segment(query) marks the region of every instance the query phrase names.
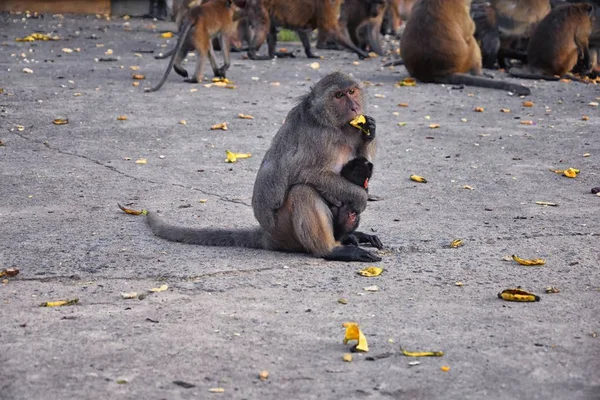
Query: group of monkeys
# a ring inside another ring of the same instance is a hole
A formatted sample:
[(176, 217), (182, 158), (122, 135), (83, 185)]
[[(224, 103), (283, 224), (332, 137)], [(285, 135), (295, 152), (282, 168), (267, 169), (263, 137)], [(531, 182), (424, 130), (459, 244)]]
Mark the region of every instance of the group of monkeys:
[[(246, 50), (249, 59), (263, 60), (275, 57), (294, 57), (293, 53), (276, 51), (277, 29), (281, 27), (297, 31), (307, 58), (317, 58), (311, 49), (310, 34), (318, 28), (318, 48), (353, 50), (360, 58), (369, 58), (369, 51), (382, 54), (381, 33), (401, 33), (400, 42), (401, 59), (392, 64), (404, 64), (411, 75), (421, 81), (485, 87), (510, 91), (520, 95), (530, 94), (530, 88), (482, 76), (482, 68), (504, 68), (513, 76), (531, 79), (557, 80), (571, 73), (580, 75), (574, 79), (597, 78), (599, 73), (600, 33), (600, 0), (173, 0), (172, 10), (179, 32), (176, 47), (156, 58), (171, 58), (161, 82), (147, 91), (156, 91), (162, 87), (172, 69), (192, 83), (202, 81), (204, 63), (209, 59), (215, 77), (224, 77), (230, 64), (230, 50)], [(197, 68), (191, 77), (181, 65), (188, 52), (194, 50), (198, 53)], [(219, 47), (223, 53), (224, 63), (218, 67), (214, 52)], [(266, 39), (268, 46), (268, 55), (259, 55), (258, 51)], [(512, 66), (513, 60), (520, 60), (521, 67)]]
[[(321, 45), (340, 45), (364, 57), (378, 49), (372, 23), (380, 30), (384, 24), (385, 9), (400, 3), (407, 18), (400, 44), (402, 60), (410, 74), (421, 81), (469, 85), (507, 90), (522, 95), (530, 94), (530, 89), (522, 85), (482, 77), (482, 66), (495, 67), (496, 63), (514, 75), (537, 79), (557, 79), (571, 72), (587, 75), (597, 71), (600, 45), (593, 1), (572, 3), (562, 0), (387, 0), (345, 0), (342, 9), (342, 0), (184, 0), (175, 3), (179, 35), (176, 46), (166, 54), (172, 58), (164, 77), (154, 91), (162, 86), (171, 68), (186, 78), (188, 74), (181, 64), (188, 51), (196, 50), (199, 54), (196, 72), (188, 81), (201, 82), (203, 61), (208, 56), (215, 76), (225, 77), (231, 46), (247, 45), (248, 57), (254, 59), (291, 56), (287, 53), (275, 53), (277, 26), (295, 29), (301, 38), (307, 57), (315, 57), (310, 48), (309, 32), (319, 28)], [(376, 126), (373, 118), (366, 116), (363, 124), (357, 128), (349, 123), (365, 113), (363, 88), (356, 79), (336, 71), (321, 79), (288, 114), (265, 155), (257, 174), (251, 203), (260, 227), (236, 230), (180, 227), (167, 224), (153, 212), (148, 213), (148, 222), (155, 235), (172, 241), (211, 246), (233, 246), (306, 253), (329, 260), (373, 262), (381, 259), (377, 254), (359, 247), (363, 242), (381, 250), (382, 244), (378, 237), (357, 231), (360, 215), (366, 207), (376, 145)], [(364, 22), (350, 24), (352, 7), (357, 4), (365, 6)], [(224, 56), (224, 66), (217, 66), (212, 39), (220, 35), (220, 46)], [(267, 35), (268, 55), (259, 57), (258, 50)], [(522, 67), (512, 67), (510, 63), (516, 59), (523, 63)], [(352, 26), (354, 38), (348, 31)]]

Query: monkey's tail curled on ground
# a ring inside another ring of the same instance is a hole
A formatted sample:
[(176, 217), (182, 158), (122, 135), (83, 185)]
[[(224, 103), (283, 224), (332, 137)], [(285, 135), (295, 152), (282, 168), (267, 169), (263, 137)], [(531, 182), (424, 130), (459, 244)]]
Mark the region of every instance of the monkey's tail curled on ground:
[(234, 230), (203, 228), (198, 229), (171, 225), (165, 222), (154, 212), (147, 212), (147, 222), (153, 233), (157, 236), (170, 241), (190, 244), (210, 246), (237, 247), (242, 247), (260, 249), (265, 249), (264, 238), (265, 235), (262, 228), (254, 228)]
[(154, 92), (159, 90), (164, 84), (174, 64), (176, 56), (180, 52), (184, 42), (193, 26), (194, 26), (194, 23), (190, 21), (186, 21), (181, 29), (181, 32), (178, 38), (175, 48), (173, 52), (167, 68), (163, 77), (156, 87), (144, 90), (147, 92)]
[(459, 73), (456, 73), (448, 76), (435, 77), (434, 81), (439, 83), (454, 84), (481, 87), (492, 88), (510, 91), (520, 95), (527, 95), (531, 94), (530, 89), (524, 86), (503, 81), (496, 81), (476, 76)]

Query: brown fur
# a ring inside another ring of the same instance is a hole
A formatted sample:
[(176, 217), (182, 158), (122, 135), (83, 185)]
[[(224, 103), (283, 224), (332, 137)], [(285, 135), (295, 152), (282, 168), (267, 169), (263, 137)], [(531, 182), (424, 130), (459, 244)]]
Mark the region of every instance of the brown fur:
[(514, 68), (510, 70), (510, 74), (521, 77), (536, 79), (556, 79), (572, 71), (580, 59), (584, 68), (583, 73), (589, 73), (593, 67), (589, 49), (589, 38), (592, 30), (594, 15), (594, 9), (592, 5), (584, 3), (562, 5), (556, 8), (538, 24), (529, 42), (528, 49), (528, 63), (527, 68), (521, 69)]
[(312, 53), (309, 38), (309, 32), (317, 28), (322, 31), (326, 35), (331, 37), (340, 45), (356, 53), (362, 58), (367, 58), (368, 54), (353, 44), (342, 32), (338, 24), (338, 15), (342, 0), (263, 0), (263, 3), (270, 16), (271, 22), (270, 32), (268, 37), (269, 51), (269, 55), (271, 58), (275, 56), (287, 56), (284, 54), (275, 52), (276, 40), (276, 27), (280, 26), (297, 31), (303, 44), (306, 55), (310, 58), (318, 58), (318, 56)]
[(419, 0), (413, 7), (401, 41), (401, 53), (406, 67), (410, 74), (421, 81), (442, 83), (461, 84), (506, 90), (525, 95), (530, 93), (529, 89), (523, 86), (501, 81), (497, 81), (470, 75), (481, 75), (482, 71), (481, 51), (474, 37), (475, 25), (469, 14), (470, 0)]

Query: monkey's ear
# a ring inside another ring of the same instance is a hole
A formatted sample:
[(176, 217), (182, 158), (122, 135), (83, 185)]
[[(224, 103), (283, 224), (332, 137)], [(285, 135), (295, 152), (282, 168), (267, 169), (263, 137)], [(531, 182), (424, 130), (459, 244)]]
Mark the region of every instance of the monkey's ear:
[(592, 4), (588, 4), (586, 8), (589, 16), (593, 18), (595, 15), (595, 9), (593, 5)]

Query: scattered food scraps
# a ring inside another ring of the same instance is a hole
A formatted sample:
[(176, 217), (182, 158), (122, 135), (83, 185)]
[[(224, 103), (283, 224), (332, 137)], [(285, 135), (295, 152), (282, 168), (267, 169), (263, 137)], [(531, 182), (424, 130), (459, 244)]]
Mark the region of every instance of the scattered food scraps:
[(399, 103), (398, 106), (401, 107), (409, 107), (409, 104), (407, 103)]
[(413, 78), (408, 77), (410, 78), (405, 78), (404, 80), (397, 82), (395, 86), (398, 87), (412, 87), (416, 86), (416, 80)]
[(54, 301), (44, 302), (40, 304), (40, 307), (51, 307), (68, 306), (73, 305), (78, 303), (79, 299), (75, 298), (76, 299), (66, 300), (62, 300)]
[(507, 108), (504, 108), (500, 109), (500, 112), (505, 113), (510, 113), (511, 111), (511, 110)]
[(165, 32), (160, 35), (161, 38), (164, 38), (169, 39), (167, 38), (172, 38), (174, 37), (174, 33), (169, 31), (170, 32)]
[(358, 274), (364, 277), (375, 277), (381, 275), (384, 269), (373, 266), (371, 266), (358, 271)]
[(13, 277), (19, 274), (20, 272), (21, 271), (17, 268), (8, 268), (1, 271), (0, 272), (0, 277), (5, 277), (3, 276), (9, 277)]
[(363, 288), (363, 290), (370, 292), (375, 292), (379, 291), (379, 289), (377, 285), (371, 285), (373, 286), (368, 286)]
[(151, 288), (150, 291), (151, 292), (155, 293), (160, 292), (166, 291), (167, 290), (169, 286), (165, 284), (164, 284), (157, 288)]
[(314, 62), (310, 64), (310, 68), (314, 70), (316, 70), (320, 68), (320, 64), (318, 62)]
[(519, 288), (514, 289), (507, 289), (498, 294), (498, 298), (508, 301), (523, 302), (535, 302), (540, 301), (540, 297), (536, 295), (526, 291)]
[(259, 379), (263, 381), (267, 380), (269, 376), (269, 372), (266, 370), (262, 370), (258, 375)]
[(450, 247), (452, 248), (456, 248), (460, 247), (464, 245), (464, 240), (462, 239), (455, 239), (450, 243)]
[(58, 118), (54, 120), (53, 119), (53, 124), (58, 125), (64, 125), (69, 123), (69, 120), (67, 119), (62, 118)]
[(23, 38), (16, 38), (15, 41), (20, 42), (32, 42), (37, 40), (38, 41), (48, 41), (52, 40), (53, 41), (61, 39), (57, 36), (52, 36), (44, 34), (36, 33), (34, 33), (30, 35)]
[(444, 351), (429, 351), (413, 352), (405, 350), (401, 348), (401, 352), (404, 356), (413, 357), (440, 357), (444, 355)]
[(344, 353), (343, 357), (342, 358), (343, 361), (348, 362), (352, 362), (352, 360), (353, 358), (351, 353)]
[(482, 107), (475, 107), (474, 110), (476, 112), (484, 112), (484, 108)]
[(519, 122), (521, 123), (519, 124), (524, 125), (535, 125), (535, 122), (531, 120), (524, 120)]
[(126, 115), (121, 115), (117, 117), (117, 120), (121, 121), (125, 121), (129, 119), (128, 118)]
[(552, 294), (559, 293), (560, 291), (560, 289), (556, 287), (550, 286), (545, 288), (545, 293)]
[(410, 180), (421, 183), (427, 183), (427, 181), (424, 177), (417, 175), (410, 175)]
[(558, 203), (549, 202), (543, 201), (536, 201), (535, 204), (545, 206), (550, 206), (557, 207), (558, 205)]
[(210, 127), (212, 128), (209, 129), (214, 130), (228, 130), (227, 123), (228, 122), (221, 122), (223, 123), (216, 124)]
[(533, 266), (544, 265), (546, 261), (545, 260), (540, 258), (534, 259), (524, 259), (519, 257), (515, 255), (512, 255), (512, 259), (518, 263), (522, 265), (529, 266)]
[(142, 165), (147, 164), (147, 159), (143, 158), (140, 158), (135, 161), (136, 164), (140, 164)]
[(337, 300), (337, 302), (344, 305), (348, 304), (348, 300), (345, 298), (341, 298)]
[(563, 175), (569, 178), (576, 178), (580, 171), (581, 170), (573, 168), (569, 168), (563, 171)]
[(224, 393), (225, 391), (225, 389), (223, 388), (209, 388), (208, 391), (212, 393)]
[(141, 74), (133, 74), (132, 77), (134, 80), (143, 80), (145, 79), (145, 75)]
[(525, 101), (521, 104), (525, 107), (528, 107), (529, 108), (534, 106), (534, 103), (531, 101)]
[(441, 366), (441, 370), (444, 372), (448, 372), (450, 369), (450, 367), (448, 366), (443, 365), (445, 366)]
[(138, 294), (135, 292), (122, 292), (121, 295), (122, 298), (125, 299), (132, 299), (137, 298)]
[(440, 128), (440, 124), (433, 123), (429, 125), (429, 128), (434, 129)]
[(580, 118), (584, 121), (589, 121), (590, 119), (590, 117), (586, 115), (584, 115)]
[(239, 113), (238, 116), (238, 118), (243, 119), (247, 119), (251, 120), (255, 118), (251, 115), (243, 114), (244, 113)]
[(144, 209), (140, 210), (136, 210), (124, 207), (118, 203), (117, 202), (118, 207), (124, 212), (127, 214), (132, 215), (147, 215), (148, 211)]
[(474, 188), (468, 185), (463, 185), (462, 188), (465, 189), (470, 190), (474, 190)]
[(226, 151), (227, 158), (226, 156), (225, 162), (229, 163), (233, 163), (237, 161), (239, 159), (244, 159), (249, 158), (253, 155), (250, 153), (234, 153), (228, 150), (224, 150)]
[(348, 341), (352, 341), (356, 340), (358, 342), (354, 348), (355, 350), (363, 352), (368, 352), (369, 348), (368, 349), (368, 344), (366, 338), (360, 329), (358, 324), (354, 322), (346, 322), (341, 325), (346, 329), (345, 336), (342, 343), (346, 344)]

